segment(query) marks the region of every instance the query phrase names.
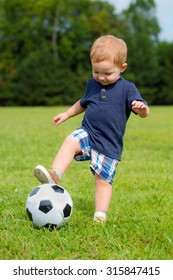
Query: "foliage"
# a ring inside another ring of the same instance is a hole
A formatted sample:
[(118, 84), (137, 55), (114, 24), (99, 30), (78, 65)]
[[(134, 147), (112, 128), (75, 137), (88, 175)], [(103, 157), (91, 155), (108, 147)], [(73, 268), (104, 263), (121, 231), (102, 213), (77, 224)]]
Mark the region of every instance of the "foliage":
[(9, 260), (38, 260), (65, 259), (90, 260), (94, 259), (119, 260), (171, 260), (173, 253), (173, 226), (172, 222), (173, 216), (172, 200), (173, 192), (172, 186), (173, 182), (173, 162), (172, 143), (173, 133), (172, 129), (173, 107), (151, 107), (151, 115), (146, 119), (141, 119), (136, 116), (132, 116), (129, 121), (124, 141), (123, 159), (119, 164), (113, 185), (113, 195), (110, 209), (108, 213), (108, 220), (105, 226), (98, 225), (93, 223), (94, 201), (94, 184), (93, 177), (90, 171), (88, 162), (78, 163), (74, 162), (63, 176), (62, 184), (71, 194), (74, 204), (73, 214), (67, 225), (58, 230), (52, 232), (47, 229), (36, 229), (28, 219), (25, 212), (25, 205), (27, 197), (31, 190), (40, 184), (33, 175), (33, 169), (38, 163), (50, 167), (54, 157), (65, 136), (81, 124), (81, 116), (76, 116), (58, 128), (51, 125), (51, 120), (55, 114), (66, 109), (61, 107), (40, 107), (0, 108), (0, 142), (1, 150), (0, 173), (0, 211), (1, 215), (0, 224), (0, 259)]
[[(103, 34), (112, 34), (116, 36), (121, 37), (127, 42), (128, 48), (128, 68), (125, 74), (125, 77), (135, 82), (142, 94), (150, 104), (172, 104), (172, 76), (171, 76), (173, 64), (171, 52), (173, 44), (167, 43), (167, 47), (162, 47), (162, 42), (158, 42), (158, 35), (160, 30), (156, 16), (156, 8), (154, 0), (137, 0), (131, 1), (128, 9), (121, 14), (116, 14), (116, 8), (106, 1), (96, 0), (30, 0), (26, 1), (16, 0), (0, 0), (0, 106), (15, 105), (48, 105), (71, 104), (83, 94), (85, 87), (85, 81), (91, 76), (91, 69), (89, 57), (89, 52), (92, 42), (99, 36)], [(170, 61), (169, 66), (166, 71), (165, 67), (168, 61)]]
[[(41, 52), (35, 52), (33, 53), (19, 64), (18, 71), (13, 79), (14, 83), (13, 91), (13, 95), (9, 102), (19, 105), (44, 105), (65, 104), (69, 104), (73, 103), (75, 99), (79, 98), (78, 93), (79, 92), (80, 96), (84, 86), (82, 82), (75, 74), (62, 64), (62, 61), (58, 59), (55, 61), (52, 56), (49, 50), (45, 50)], [(68, 83), (66, 82), (68, 78)], [(61, 71), (58, 70), (61, 69)]]
[(148, 1), (142, 0), (138, 0), (133, 2), (125, 12), (124, 10), (124, 19), (128, 18), (129, 25), (130, 29), (126, 35), (126, 39), (129, 50), (128, 58), (129, 64), (129, 72), (133, 73), (136, 84), (141, 91), (143, 96), (147, 99), (150, 104), (152, 104), (153, 98), (157, 92), (157, 88), (155, 88), (155, 83), (158, 74), (156, 70), (158, 67), (157, 53), (156, 46), (158, 42), (158, 34), (160, 30), (155, 15), (155, 4), (153, 0)]
[(154, 104), (163, 104), (167, 105), (169, 104), (173, 104), (173, 80), (169, 78), (171, 77), (170, 76), (173, 71), (173, 44), (170, 44), (166, 42), (160, 42), (157, 47), (158, 58), (159, 64), (158, 72), (159, 74), (159, 78), (156, 85), (158, 90), (157, 95), (158, 96), (155, 96)]

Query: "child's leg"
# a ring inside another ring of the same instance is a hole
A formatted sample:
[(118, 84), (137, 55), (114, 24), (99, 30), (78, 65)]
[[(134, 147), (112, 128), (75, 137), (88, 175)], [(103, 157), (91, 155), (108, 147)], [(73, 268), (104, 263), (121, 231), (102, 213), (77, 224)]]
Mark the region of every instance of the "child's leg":
[(55, 158), (52, 167), (52, 169), (58, 170), (61, 172), (62, 176), (63, 174), (74, 159), (74, 155), (80, 152), (81, 150), (79, 141), (71, 135), (69, 135), (64, 141)]
[(42, 184), (47, 183), (54, 183), (59, 184), (62, 176), (65, 171), (71, 163), (73, 159), (75, 154), (80, 152), (81, 150), (79, 141), (71, 135), (69, 135), (64, 141), (61, 147), (56, 156), (52, 166), (52, 170), (46, 169), (44, 166), (40, 165), (36, 166), (34, 170), (34, 173), (36, 177)]
[(102, 220), (102, 221), (106, 219), (106, 214), (109, 208), (110, 203), (112, 194), (112, 185), (118, 163), (118, 160), (113, 158), (108, 157), (104, 155), (93, 149), (91, 149), (91, 157), (90, 166), (91, 170), (95, 177), (95, 209), (94, 220)]
[(104, 221), (106, 218), (106, 214), (109, 208), (112, 194), (112, 185), (99, 176), (96, 172), (95, 174), (95, 217), (93, 218), (98, 219)]

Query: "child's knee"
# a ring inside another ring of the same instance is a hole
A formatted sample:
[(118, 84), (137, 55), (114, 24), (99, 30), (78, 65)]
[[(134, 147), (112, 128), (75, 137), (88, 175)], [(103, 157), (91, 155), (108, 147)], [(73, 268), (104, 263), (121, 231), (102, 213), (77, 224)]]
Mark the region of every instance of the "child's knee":
[(77, 139), (72, 136), (73, 135), (69, 135), (65, 138), (64, 142), (66, 145), (72, 148), (73, 148), (76, 153), (81, 151), (80, 145)]
[(110, 184), (110, 186), (112, 185), (98, 174), (96, 172), (94, 173), (95, 181), (96, 185), (104, 185), (107, 186), (105, 185), (109, 186)]

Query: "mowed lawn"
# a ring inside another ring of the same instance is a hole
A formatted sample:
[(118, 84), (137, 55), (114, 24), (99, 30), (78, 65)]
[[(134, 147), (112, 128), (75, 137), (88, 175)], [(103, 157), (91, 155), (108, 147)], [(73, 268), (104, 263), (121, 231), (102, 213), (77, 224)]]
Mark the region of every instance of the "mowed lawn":
[(128, 122), (124, 142), (124, 148), (122, 160), (119, 164), (113, 185), (113, 196), (107, 222), (104, 226), (98, 225), (93, 222), (94, 204), (94, 186), (93, 177), (90, 171), (88, 162), (79, 163), (73, 162), (63, 178), (62, 185), (68, 190), (72, 197), (74, 205), (72, 217), (68, 223), (59, 230), (51, 231), (47, 229), (36, 229), (28, 219), (25, 212), (25, 205), (28, 194), (39, 184), (33, 174), (34, 167), (38, 164), (50, 167), (58, 149), (66, 135), (81, 125), (81, 115), (71, 119), (57, 128), (50, 123), (52, 119), (57, 113), (67, 109), (63, 107), (0, 108), (0, 246), (0, 259), (9, 260), (16, 259), (20, 260), (81, 259), (96, 260), (105, 259), (133, 260), (172, 259), (173, 255), (173, 107), (166, 107), (151, 107), (151, 112), (149, 118), (143, 119), (133, 115)]

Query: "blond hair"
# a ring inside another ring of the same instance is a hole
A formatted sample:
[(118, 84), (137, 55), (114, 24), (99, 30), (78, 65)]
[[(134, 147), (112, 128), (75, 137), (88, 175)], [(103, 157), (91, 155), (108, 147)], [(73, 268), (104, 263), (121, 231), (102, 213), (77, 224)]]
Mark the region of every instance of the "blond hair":
[(123, 40), (116, 37), (112, 35), (106, 35), (98, 38), (93, 44), (91, 48), (90, 53), (91, 62), (95, 63), (100, 62), (104, 60), (107, 60), (114, 63), (116, 65), (121, 67), (126, 61), (127, 57), (127, 48), (126, 44)]

